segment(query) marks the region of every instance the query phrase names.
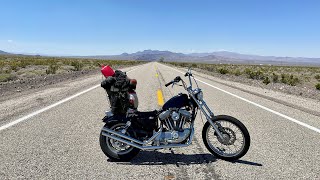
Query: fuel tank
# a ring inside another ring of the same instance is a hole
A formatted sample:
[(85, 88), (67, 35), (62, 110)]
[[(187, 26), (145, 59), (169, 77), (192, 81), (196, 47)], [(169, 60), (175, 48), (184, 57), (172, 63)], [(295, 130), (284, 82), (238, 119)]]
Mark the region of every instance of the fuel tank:
[(188, 95), (186, 94), (180, 94), (176, 96), (175, 96), (170, 99), (163, 105), (162, 109), (164, 110), (168, 110), (170, 108), (180, 108), (188, 105), (189, 103)]

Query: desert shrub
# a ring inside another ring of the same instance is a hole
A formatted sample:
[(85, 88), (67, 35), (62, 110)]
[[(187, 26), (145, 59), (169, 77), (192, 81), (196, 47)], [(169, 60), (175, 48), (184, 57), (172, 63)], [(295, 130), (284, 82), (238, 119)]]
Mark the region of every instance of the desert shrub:
[(279, 81), (279, 75), (274, 73), (272, 75), (272, 79), (274, 83), (280, 82)]
[(308, 76), (304, 76), (306, 77), (303, 77), (305, 82), (310, 82), (311, 78)]
[(263, 79), (264, 77), (264, 75), (262, 71), (261, 70), (257, 70), (255, 73), (256, 80), (257, 79)]
[(240, 76), (242, 74), (240, 70), (238, 69), (237, 69), (234, 74), (236, 75), (234, 76)]
[(97, 61), (95, 61), (92, 65), (96, 67), (101, 67), (102, 64), (105, 64), (103, 63), (101, 63)]
[(12, 71), (17, 71), (18, 69), (18, 63), (15, 61), (14, 61), (10, 63), (10, 67)]
[(29, 61), (23, 60), (21, 62), (20, 60), (20, 65), (18, 65), (22, 68), (26, 68), (29, 64)]
[(293, 86), (297, 85), (300, 81), (299, 81), (298, 77), (296, 77), (291, 74), (292, 75), (285, 74), (281, 74), (281, 82), (285, 84), (287, 84)]
[(205, 68), (204, 69), (211, 72), (217, 71), (216, 70), (214, 66), (205, 66)]
[(220, 74), (225, 74), (229, 73), (229, 70), (223, 67), (221, 68), (219, 68), (218, 71)]
[(184, 67), (188, 67), (188, 63), (183, 63), (185, 62), (181, 63), (180, 62), (179, 66)]
[(55, 62), (51, 62), (48, 60), (47, 62), (47, 59), (43, 59), (37, 58), (36, 60), (35, 58), (32, 64), (37, 65), (44, 65), (42, 66), (47, 65), (49, 65)]
[(298, 77), (294, 77), (293, 75), (290, 75), (289, 80), (289, 85), (294, 86), (298, 84), (299, 82), (299, 81)]
[(139, 61), (113, 60), (83, 59), (68, 58), (52, 57), (34, 56), (12, 55), (8, 56), (4, 55), (0, 55), (0, 74), (9, 74), (12, 72), (16, 71), (18, 76), (22, 74), (19, 74), (21, 68), (25, 68), (30, 65), (35, 66), (41, 66), (34, 69), (42, 69), (42, 73), (52, 74), (56, 73), (60, 67), (69, 66), (74, 66), (71, 68), (78, 72), (83, 69), (96, 69), (94, 67), (101, 66), (98, 64), (107, 64), (118, 68), (123, 65), (125, 66), (146, 63), (142, 61)]
[(320, 74), (316, 74), (318, 75), (315, 75), (315, 80), (316, 78), (319, 82), (320, 80)]
[(315, 86), (317, 90), (320, 90), (320, 83), (317, 83)]
[(270, 83), (270, 80), (268, 76), (264, 78), (266, 79), (263, 80), (263, 83), (267, 85), (268, 84)]
[(46, 71), (46, 74), (56, 74), (56, 73), (59, 68), (59, 66), (55, 64), (50, 64)]
[[(33, 76), (31, 75), (35, 76), (42, 75), (46, 73), (45, 71), (41, 70), (31, 70), (25, 73), (28, 73), (26, 74)], [(23, 72), (19, 72), (22, 74), (23, 74)]]
[(96, 65), (95, 67), (94, 64), (91, 65), (87, 68), (91, 70), (96, 69)]
[(245, 74), (249, 75), (248, 76), (249, 78), (250, 76), (253, 72), (251, 69), (247, 68), (245, 70)]
[(254, 71), (248, 68), (247, 69), (246, 67), (245, 72), (248, 76), (249, 78), (254, 79), (258, 79), (256, 80), (263, 79), (264, 79), (264, 75), (262, 71), (260, 70)]
[(281, 82), (285, 84), (287, 84), (287, 77), (286, 76), (288, 75), (284, 74), (281, 74)]
[(13, 71), (10, 69), (5, 69), (1, 72), (4, 72), (5, 74), (9, 74)]
[(17, 79), (17, 76), (16, 75), (8, 74), (0, 74), (0, 82), (5, 82)]
[(4, 66), (5, 68), (5, 62), (0, 60), (0, 68), (1, 70)]
[(81, 71), (84, 65), (82, 62), (78, 61), (72, 61), (71, 64), (71, 66), (73, 66), (75, 71)]

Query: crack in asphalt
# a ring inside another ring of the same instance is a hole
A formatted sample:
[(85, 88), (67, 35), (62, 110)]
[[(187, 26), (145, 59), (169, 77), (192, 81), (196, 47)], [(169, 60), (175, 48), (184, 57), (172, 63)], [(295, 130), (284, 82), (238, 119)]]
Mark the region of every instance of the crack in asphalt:
[[(199, 142), (197, 138), (195, 136), (194, 139), (195, 144), (196, 142), (197, 148), (201, 153), (202, 158), (205, 160), (205, 163), (204, 163), (206, 167), (205, 173), (206, 177), (206, 179), (212, 179), (212, 177), (209, 176), (209, 174), (212, 174), (213, 178), (213, 179), (218, 179), (216, 180), (220, 179), (220, 177), (215, 171), (214, 167), (210, 165), (211, 160), (209, 160), (209, 159), (205, 157), (204, 153), (205, 153), (204, 149), (201, 147)], [(214, 163), (216, 161), (215, 159)]]

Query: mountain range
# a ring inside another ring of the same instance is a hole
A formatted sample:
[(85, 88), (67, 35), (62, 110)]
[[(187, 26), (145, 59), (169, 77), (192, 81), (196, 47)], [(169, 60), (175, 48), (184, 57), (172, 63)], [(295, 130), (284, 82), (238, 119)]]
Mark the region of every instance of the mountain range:
[(130, 60), (140, 60), (157, 61), (162, 60), (166, 61), (189, 62), (214, 63), (226, 63), (249, 64), (267, 64), (290, 65), (320, 65), (320, 58), (291, 57), (264, 56), (243, 54), (233, 52), (225, 51), (219, 51), (207, 53), (192, 53), (188, 54), (171, 52), (172, 51), (147, 50), (139, 51), (135, 53), (123, 53), (119, 55), (95, 56), (86, 56), (88, 57), (100, 59)]
[(4, 51), (0, 50), (0, 53), (1, 55), (6, 54), (11, 54)]
[[(225, 51), (220, 51), (205, 53), (178, 53), (169, 51), (149, 50), (146, 50), (133, 53), (123, 53), (119, 55), (109, 55), (87, 56), (69, 56), (67, 57), (82, 58), (109, 59), (112, 60), (134, 60), (157, 61), (161, 60), (166, 61), (186, 62), (205, 63), (225, 63), (248, 64), (263, 64), (286, 65), (320, 65), (320, 58), (293, 57), (288, 57), (266, 56), (254, 55), (242, 54), (233, 52)], [(5, 52), (0, 50), (0, 54), (12, 54)]]

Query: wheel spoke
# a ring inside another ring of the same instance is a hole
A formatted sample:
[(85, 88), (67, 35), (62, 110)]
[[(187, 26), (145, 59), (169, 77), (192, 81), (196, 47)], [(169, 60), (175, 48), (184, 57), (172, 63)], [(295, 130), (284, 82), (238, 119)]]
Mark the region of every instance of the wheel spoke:
[[(115, 152), (115, 153), (122, 154), (126, 154), (126, 153), (131, 151), (133, 148), (133, 147), (125, 143), (120, 142), (116, 140), (110, 139), (112, 138), (108, 138), (106, 139), (107, 141), (107, 145), (111, 148), (109, 149)], [(116, 126), (116, 125), (110, 128), (111, 129), (117, 132), (121, 132), (121, 130), (127, 125), (123, 124), (118, 125), (120, 126)], [(129, 135), (127, 132), (126, 135)]]
[(216, 135), (214, 135), (215, 131), (213, 127), (209, 128), (207, 130), (207, 141), (212, 150), (219, 154), (223, 156), (233, 156), (239, 153), (243, 150), (244, 146), (244, 136), (241, 130), (238, 126), (227, 120), (218, 120), (220, 121), (216, 121), (217, 126), (219, 124), (224, 129), (223, 134), (224, 138), (228, 138), (228, 142), (223, 142), (221, 138)]

